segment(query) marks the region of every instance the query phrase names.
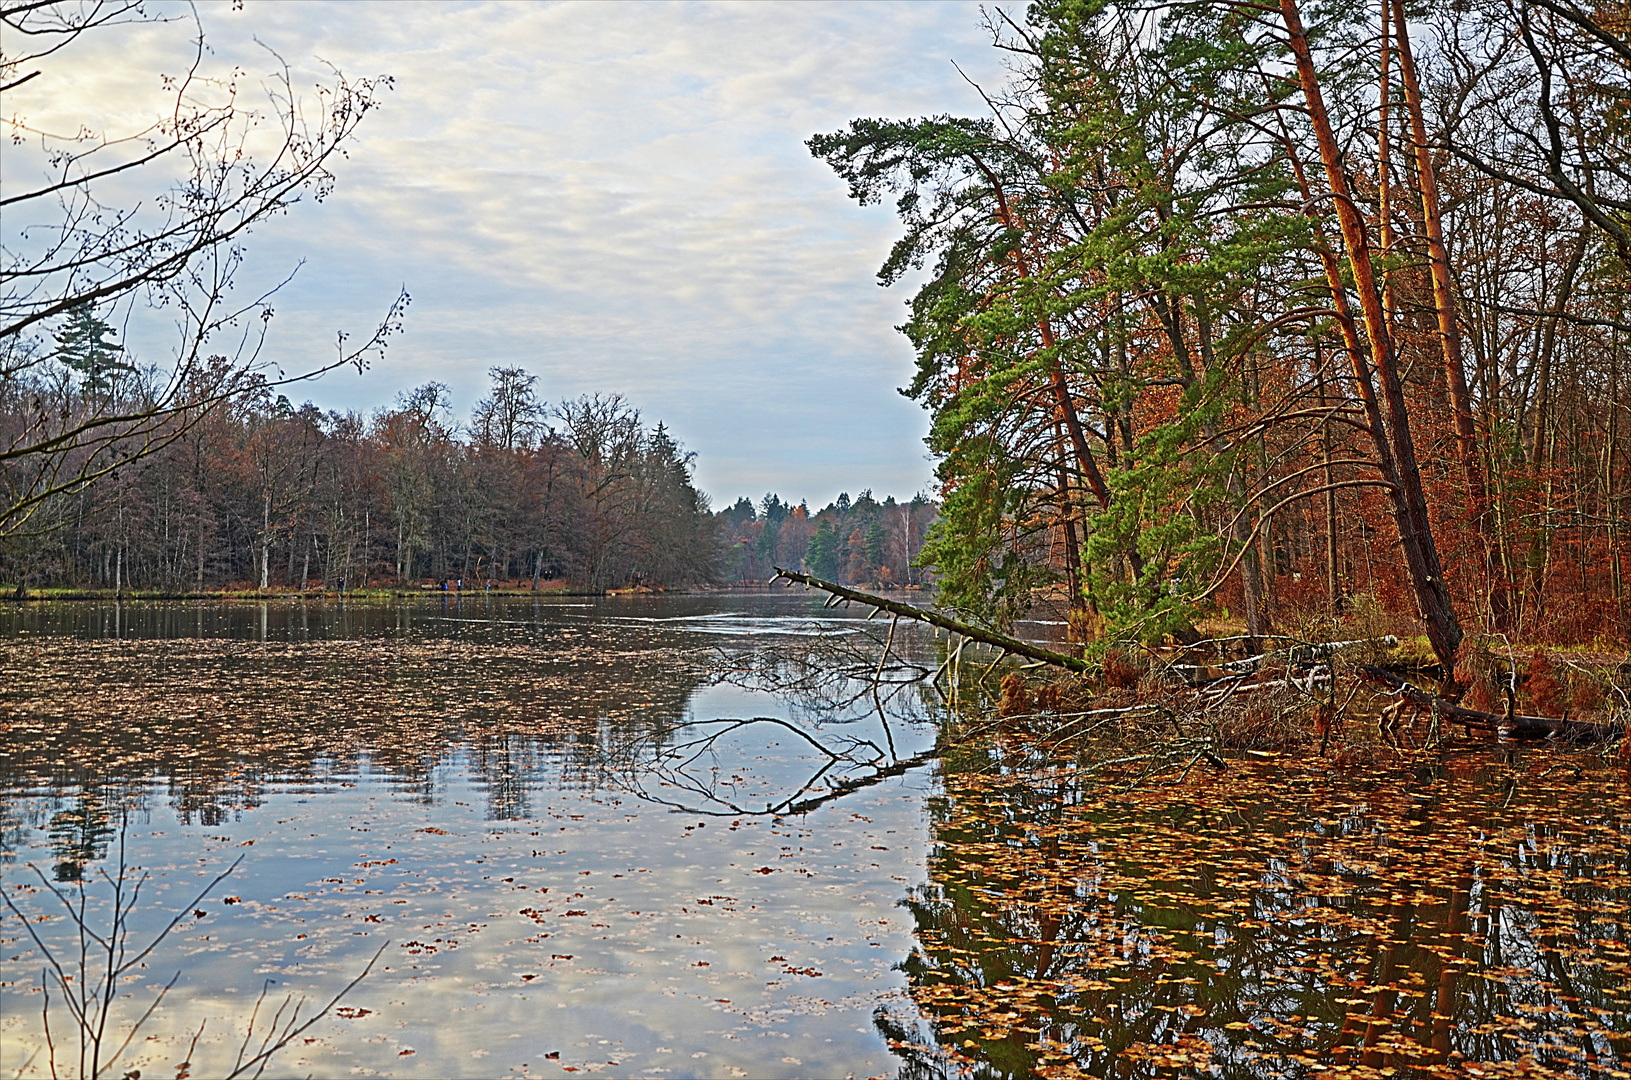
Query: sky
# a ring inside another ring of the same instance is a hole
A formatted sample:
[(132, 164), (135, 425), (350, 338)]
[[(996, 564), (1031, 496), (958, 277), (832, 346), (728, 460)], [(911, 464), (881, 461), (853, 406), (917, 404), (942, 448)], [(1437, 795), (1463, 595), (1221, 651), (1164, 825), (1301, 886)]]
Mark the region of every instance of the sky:
[[(282, 56), (308, 95), (337, 68), (349, 77), (392, 75), (380, 109), (365, 117), (329, 197), (264, 224), (248, 240), (240, 294), (298, 272), (277, 296), (266, 356), (290, 372), (332, 355), (336, 331), (365, 336), (402, 287), (412, 296), (404, 331), (364, 375), (339, 370), (289, 393), (326, 409), (371, 411), (427, 380), (446, 383), (458, 419), (485, 393), (491, 366), (528, 369), (547, 401), (617, 392), (697, 453), (697, 479), (716, 507), (771, 491), (819, 507), (843, 491), (906, 497), (933, 490), (924, 411), (896, 391), (912, 378), (912, 349), (898, 332), (913, 283), (880, 288), (875, 274), (900, 231), (890, 207), (857, 207), (828, 166), (811, 157), (803, 141), (863, 116), (976, 115), (983, 105), (970, 83), (1000, 84), (1003, 68), (974, 3), (621, 4), (285, 3), (199, 3), (207, 74), (241, 70), (240, 96), (252, 105)], [(53, 59), (46, 75), (8, 94), (4, 111), (53, 130), (124, 130), (151, 119), (164, 102), (162, 76), (180, 72), (198, 26), (188, 20), (102, 29)], [(133, 325), (126, 342), (147, 362), (163, 362), (164, 340)], [(24, 150), (7, 147), (9, 183), (31, 162)]]

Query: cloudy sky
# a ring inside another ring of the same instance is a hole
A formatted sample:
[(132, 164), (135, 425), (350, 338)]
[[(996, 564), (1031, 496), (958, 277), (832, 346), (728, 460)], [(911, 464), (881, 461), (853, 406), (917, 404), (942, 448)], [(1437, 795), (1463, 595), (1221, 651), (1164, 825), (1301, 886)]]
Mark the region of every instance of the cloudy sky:
[[(1001, 64), (972, 3), (625, 4), (273, 3), (198, 5), (216, 73), (242, 68), (245, 91), (256, 95), (277, 51), (312, 89), (330, 63), (349, 76), (393, 75), (382, 109), (366, 118), (331, 198), (268, 223), (250, 238), (245, 290), (305, 264), (277, 299), (270, 354), (289, 370), (328, 354), (335, 330), (366, 331), (403, 285), (413, 296), (405, 333), (364, 376), (338, 371), (294, 394), (326, 408), (371, 410), (427, 379), (447, 383), (459, 418), (484, 394), (489, 366), (521, 366), (536, 374), (546, 399), (620, 392), (698, 453), (698, 478), (717, 505), (772, 490), (821, 505), (843, 490), (910, 495), (931, 485), (921, 409), (895, 392), (910, 379), (911, 349), (896, 331), (910, 288), (880, 289), (874, 275), (898, 231), (888, 208), (859, 208), (802, 142), (857, 117), (978, 112), (981, 102), (954, 66), (987, 85), (1001, 81)], [(7, 96), (6, 108), (58, 129), (131, 125), (162, 105), (160, 75), (178, 73), (195, 27), (187, 22), (110, 29), (82, 40), (43, 77)], [(14, 152), (8, 179), (26, 162)]]

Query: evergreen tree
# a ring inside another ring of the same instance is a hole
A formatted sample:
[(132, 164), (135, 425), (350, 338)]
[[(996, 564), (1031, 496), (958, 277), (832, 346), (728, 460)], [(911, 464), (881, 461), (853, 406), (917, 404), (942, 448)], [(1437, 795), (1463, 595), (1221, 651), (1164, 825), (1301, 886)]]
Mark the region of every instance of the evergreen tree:
[(808, 572), (819, 578), (831, 581), (837, 578), (841, 553), (840, 540), (831, 517), (820, 521), (811, 539), (806, 553), (805, 562)]
[(96, 315), (94, 305), (88, 301), (70, 308), (55, 336), (58, 347), (54, 355), (59, 362), (79, 375), (83, 392), (90, 396), (111, 392), (115, 381), (121, 374), (134, 373), (135, 367), (120, 358), (125, 348), (106, 339), (115, 333), (112, 327)]

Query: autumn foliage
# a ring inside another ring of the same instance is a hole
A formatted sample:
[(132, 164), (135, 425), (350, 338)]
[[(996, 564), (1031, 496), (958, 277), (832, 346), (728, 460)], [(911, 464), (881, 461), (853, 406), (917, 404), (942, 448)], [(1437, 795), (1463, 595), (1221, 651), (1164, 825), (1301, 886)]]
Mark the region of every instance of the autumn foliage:
[(1397, 3), (1299, 10), (1190, 5), (1163, 10), (1045, 0), (1021, 22), (992, 15), (989, 28), (1012, 68), (984, 116), (859, 121), (809, 141), (863, 203), (893, 201), (903, 232), (879, 276), (886, 285), (927, 266), (903, 329), (917, 350), (918, 374), (906, 391), (928, 409), (944, 510), (924, 549), (948, 603), (1001, 623), (1044, 601), (1095, 613), (1110, 637), (1189, 638), (1202, 620), (1240, 622), (1253, 640), (1375, 604), (1405, 632), (1424, 631), (1446, 670), (1467, 633), (1520, 635), (1525, 642), (1618, 642), (1628, 634), (1626, 492), (1631, 477), (1627, 289), (1631, 194), (1624, 179), (1626, 59), (1623, 22), (1565, 3), (1537, 11), (1476, 2), (1443, 11), (1438, 26), (1409, 25)]

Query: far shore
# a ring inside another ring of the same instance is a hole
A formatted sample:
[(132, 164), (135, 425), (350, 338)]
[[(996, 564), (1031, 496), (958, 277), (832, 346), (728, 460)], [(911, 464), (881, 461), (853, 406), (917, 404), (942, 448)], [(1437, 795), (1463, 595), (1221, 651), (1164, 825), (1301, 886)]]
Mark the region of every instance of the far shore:
[[(314, 588), (303, 590), (287, 588), (258, 589), (245, 587), (190, 591), (139, 589), (30, 588), (25, 591), (12, 584), (0, 583), (0, 602), (29, 603), (76, 601), (211, 601), (226, 602), (288, 600), (317, 601), (367, 601), (429, 596), (590, 597), (708, 594), (724, 592), (770, 592), (776, 587), (758, 582), (740, 582), (657, 589), (643, 586), (597, 590), (574, 588), (570, 583), (560, 580), (541, 583), (536, 590), (528, 584), (509, 583), (460, 588), (451, 584), (444, 589), (440, 583), (362, 587), (347, 590)], [(924, 586), (873, 586), (869, 586), (883, 592), (921, 592)]]

